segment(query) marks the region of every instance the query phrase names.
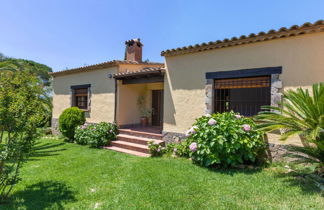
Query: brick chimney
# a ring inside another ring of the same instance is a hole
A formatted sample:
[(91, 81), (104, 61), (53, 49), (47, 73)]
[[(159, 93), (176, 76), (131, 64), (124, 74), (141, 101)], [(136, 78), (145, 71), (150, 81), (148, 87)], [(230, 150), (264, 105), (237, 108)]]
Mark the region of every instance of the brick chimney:
[(128, 61), (136, 61), (140, 63), (142, 62), (142, 50), (143, 44), (141, 43), (139, 38), (135, 39), (132, 39), (125, 42), (126, 48), (125, 53), (125, 57), (124, 59)]

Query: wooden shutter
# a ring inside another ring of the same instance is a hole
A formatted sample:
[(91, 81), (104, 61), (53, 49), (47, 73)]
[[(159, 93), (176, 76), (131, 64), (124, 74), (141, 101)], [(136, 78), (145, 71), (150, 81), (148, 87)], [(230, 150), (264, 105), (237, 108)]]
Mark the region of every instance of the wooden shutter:
[(215, 80), (215, 88), (218, 89), (225, 89), (244, 88), (253, 88), (270, 87), (270, 77), (268, 76), (264, 76), (260, 77), (243, 78), (223, 79)]

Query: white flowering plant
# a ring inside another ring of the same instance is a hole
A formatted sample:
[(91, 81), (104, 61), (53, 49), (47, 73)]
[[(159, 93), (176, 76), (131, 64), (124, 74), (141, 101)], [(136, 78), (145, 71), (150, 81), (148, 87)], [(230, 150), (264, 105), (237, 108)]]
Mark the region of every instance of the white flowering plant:
[[(224, 167), (235, 166), (242, 164), (250, 164), (256, 162), (257, 157), (265, 151), (264, 133), (255, 129), (255, 122), (251, 119), (245, 117), (233, 112), (226, 112), (224, 113), (220, 113), (208, 115), (205, 115), (197, 119), (193, 125), (186, 133), (186, 140), (179, 145), (178, 154), (191, 157), (194, 162), (200, 165), (208, 167), (213, 165), (226, 166)], [(187, 148), (182, 148), (184, 146)]]

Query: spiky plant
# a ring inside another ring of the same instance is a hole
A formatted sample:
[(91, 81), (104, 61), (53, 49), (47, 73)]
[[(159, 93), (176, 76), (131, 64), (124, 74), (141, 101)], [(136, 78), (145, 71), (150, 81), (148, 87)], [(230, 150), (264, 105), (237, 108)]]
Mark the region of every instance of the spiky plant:
[(312, 142), (317, 145), (318, 149), (324, 152), (324, 83), (320, 83), (312, 85), (312, 93), (307, 89), (298, 88), (297, 90), (289, 90), (284, 92), (282, 101), (278, 107), (268, 106), (264, 106), (263, 109), (268, 111), (262, 111), (254, 118), (260, 122), (257, 127), (261, 130), (268, 132), (278, 130), (282, 132), (281, 140), (285, 140), (292, 135), (298, 135), (307, 142)]

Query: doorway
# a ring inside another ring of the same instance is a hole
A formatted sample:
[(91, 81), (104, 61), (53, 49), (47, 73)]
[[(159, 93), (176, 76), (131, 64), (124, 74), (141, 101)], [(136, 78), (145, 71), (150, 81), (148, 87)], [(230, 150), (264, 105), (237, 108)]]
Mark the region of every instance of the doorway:
[(163, 90), (152, 90), (152, 125), (155, 126), (162, 126), (163, 124)]

